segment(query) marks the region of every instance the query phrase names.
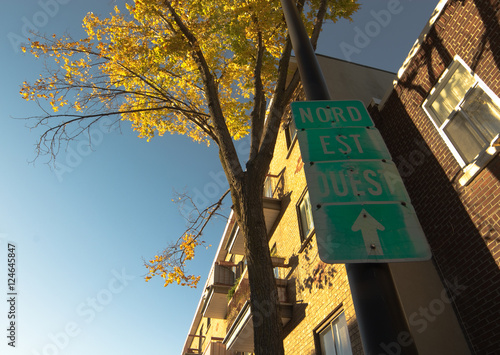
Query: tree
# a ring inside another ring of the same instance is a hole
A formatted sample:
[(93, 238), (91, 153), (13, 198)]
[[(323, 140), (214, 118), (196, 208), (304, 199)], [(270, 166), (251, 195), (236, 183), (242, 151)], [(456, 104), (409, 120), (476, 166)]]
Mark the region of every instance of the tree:
[[(271, 305), (262, 323), (254, 326), (255, 354), (283, 354), (282, 329), (263, 212), (263, 186), (272, 156), (283, 112), (298, 85), (298, 73), (287, 86), (288, 66), (292, 49), (278, 0), (135, 0), (133, 5), (125, 5), (129, 13), (123, 14), (117, 7), (108, 18), (100, 18), (90, 12), (82, 22), (88, 36), (77, 41), (65, 36), (41, 37), (31, 41), (29, 50), (36, 56), (52, 57), (56, 65), (47, 66), (47, 72), (32, 84), (23, 83), (20, 94), (28, 100), (47, 100), (53, 111), (31, 119), (45, 130), (37, 144), (38, 154), (46, 153), (54, 159), (63, 142), (85, 133), (103, 117), (114, 115), (132, 122), (132, 128), (139, 132), (139, 137), (150, 139), (166, 132), (184, 134), (199, 142), (218, 144), (220, 161), (229, 183), (234, 213), (245, 240), (252, 310), (259, 309), (258, 305)], [(170, 254), (171, 248), (150, 261), (150, 276), (161, 274), (168, 283), (175, 281), (195, 287), (199, 277), (185, 274), (185, 262), (193, 258), (199, 234), (186, 233), (176, 246), (181, 250), (174, 259)], [(350, 17), (359, 6), (355, 0), (297, 0), (297, 7), (304, 16), (306, 26), (315, 45), (324, 21)], [(250, 135), (250, 152), (246, 166), (242, 168), (233, 143), (246, 134)]]

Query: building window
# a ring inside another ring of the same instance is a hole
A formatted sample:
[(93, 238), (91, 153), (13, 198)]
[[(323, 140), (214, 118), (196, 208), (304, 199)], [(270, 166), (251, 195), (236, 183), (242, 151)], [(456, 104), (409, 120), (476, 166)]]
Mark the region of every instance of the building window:
[(285, 132), (287, 148), (288, 150), (291, 148), (292, 144), (293, 143), (297, 133), (297, 131), (293, 117), (286, 126), (285, 128)]
[(312, 213), (312, 208), (310, 200), (308, 190), (300, 200), (298, 206), (298, 211), (300, 224), (301, 240), (303, 242), (306, 240), (314, 228), (314, 225)]
[[(278, 255), (277, 252), (277, 247), (275, 242), (272, 248), (271, 247), (270, 253), (271, 257), (274, 257)], [(275, 278), (279, 279), (280, 268), (278, 267), (274, 267), (273, 269), (273, 273)]]
[(475, 75), (471, 71), (460, 58), (456, 57), (454, 61), (443, 75), (422, 106), (450, 148), (456, 159), (462, 167), (484, 161), (481, 157), (498, 138), (500, 131), (500, 106), (498, 97)]
[(273, 192), (274, 190), (272, 178), (271, 176), (267, 176), (264, 183), (264, 197), (267, 197), (272, 198), (273, 196)]
[(318, 351), (321, 355), (352, 355), (352, 351), (350, 341), (347, 324), (344, 312), (339, 313), (335, 311), (335, 315), (329, 317), (315, 330), (315, 334)]

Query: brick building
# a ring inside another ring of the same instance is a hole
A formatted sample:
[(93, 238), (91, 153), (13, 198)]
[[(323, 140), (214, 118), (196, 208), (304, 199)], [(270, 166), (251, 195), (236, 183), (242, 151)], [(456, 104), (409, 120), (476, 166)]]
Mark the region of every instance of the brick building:
[[(417, 348), (421, 354), (492, 354), (500, 349), (499, 331), (500, 289), (499, 258), (500, 204), (500, 159), (497, 154), (500, 128), (500, 55), (499, 2), (472, 0), (439, 2), (432, 17), (394, 80), (394, 74), (322, 56), (318, 57), (334, 100), (358, 99), (367, 106), (390, 151), (404, 181), (432, 250), (433, 258), (430, 262), (392, 263), (390, 267)], [(275, 268), (284, 332), (284, 345), (286, 354), (364, 354), (344, 264), (326, 264), (319, 260), (302, 160), (288, 112), (283, 119), (264, 192), (266, 196), (264, 210), (268, 227), (269, 245)], [(182, 354), (244, 354), (253, 352), (253, 322), (259, 322), (266, 306), (253, 315), (249, 307), (249, 289), (245, 266), (243, 242), (234, 218), (230, 216), (187, 336)], [(383, 344), (387, 354), (398, 354), (404, 343)]]
[(498, 155), (500, 126), (500, 1), (467, 0), (463, 1), (441, 1), (427, 26), (398, 74), (397, 82), (378, 106), (372, 108), (371, 113), (400, 171), (432, 250), (435, 265), (450, 294), (454, 294), (453, 304), (471, 349), (478, 354), (492, 354), (500, 352), (500, 271), (500, 159)]

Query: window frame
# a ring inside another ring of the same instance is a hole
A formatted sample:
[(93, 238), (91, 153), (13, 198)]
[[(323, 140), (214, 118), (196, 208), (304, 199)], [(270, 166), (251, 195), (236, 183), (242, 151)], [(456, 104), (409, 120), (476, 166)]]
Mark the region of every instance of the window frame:
[(284, 131), (287, 149), (287, 151), (286, 160), (289, 157), (297, 139), (297, 129), (293, 120), (293, 117), (290, 117), (288, 121), (285, 125), (284, 127)]
[[(276, 243), (274, 243), (270, 250), (270, 253), (271, 257), (276, 256), (277, 254), (277, 247)], [(280, 268), (278, 267), (273, 267), (273, 273), (275, 278), (278, 279), (280, 278)]]
[[(425, 112), (436, 129), (447, 145), (455, 159), (461, 167), (464, 174), (459, 180), (461, 185), (467, 185), (496, 155), (500, 150), (495, 144), (499, 139), (499, 134), (496, 135), (491, 142), (485, 144), (479, 153), (469, 162), (465, 161), (456, 146), (448, 136), (445, 131), (447, 126), (462, 110), (462, 106), (475, 88), (480, 88), (491, 100), (500, 111), (500, 100), (496, 94), (482, 81), (478, 75), (474, 73), (466, 63), (457, 55), (449, 66), (441, 75), (438, 81), (431, 90), (429, 95), (423, 102), (422, 107)], [(441, 119), (438, 115), (433, 112), (432, 105), (440, 95), (443, 90), (448, 84), (454, 74), (461, 66), (473, 77), (473, 83), (467, 89), (463, 96), (455, 107), (447, 117), (443, 117), (443, 121), (439, 127), (438, 123)], [(476, 125), (473, 125), (473, 129), (477, 131)]]
[[(312, 205), (311, 203), (308, 189), (305, 189), (302, 193), (296, 205), (296, 209), (298, 218), (300, 238), (301, 244), (304, 245), (308, 242), (315, 231), (314, 220), (313, 221), (312, 210)], [(307, 195), (308, 197), (309, 195), (310, 214), (312, 225), (312, 227), (306, 232), (303, 228), (303, 223), (302, 219), (301, 206), (304, 201)], [(301, 250), (303, 249), (302, 247)]]
[(271, 176), (269, 175), (267, 175), (264, 182), (263, 191), (263, 195), (264, 197), (273, 198), (274, 192), (274, 184)]
[[(340, 317), (344, 317), (349, 343), (349, 347), (350, 353), (344, 354), (340, 354), (336, 348), (336, 355), (353, 355), (351, 340), (347, 323), (347, 319), (345, 315), (345, 310), (343, 309), (341, 304), (332, 312), (313, 330), (316, 352), (317, 354), (324, 355), (323, 350), (321, 344), (321, 334), (325, 332), (329, 327), (332, 327), (332, 335), (333, 333), (333, 325), (337, 325), (341, 319)], [(334, 344), (338, 344), (338, 341), (335, 341), (335, 336), (332, 340), (334, 341)]]

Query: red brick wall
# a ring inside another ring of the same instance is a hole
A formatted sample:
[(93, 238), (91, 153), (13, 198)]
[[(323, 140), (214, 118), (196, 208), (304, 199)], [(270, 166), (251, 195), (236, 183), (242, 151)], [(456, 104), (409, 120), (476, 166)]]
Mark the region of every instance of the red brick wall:
[(449, 1), (424, 42), (380, 111), (371, 110), (376, 125), (380, 130), (402, 175), (432, 249), (437, 268), (453, 299), (456, 312), (472, 348), (478, 354), (496, 354), (500, 348), (500, 279), (500, 156), (496, 157), (467, 187), (462, 187), (458, 181), (462, 174), (460, 166), (422, 108), (423, 102), (443, 72), (458, 54), (496, 95), (500, 96), (500, 1), (467, 0), (463, 1)]

